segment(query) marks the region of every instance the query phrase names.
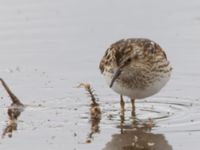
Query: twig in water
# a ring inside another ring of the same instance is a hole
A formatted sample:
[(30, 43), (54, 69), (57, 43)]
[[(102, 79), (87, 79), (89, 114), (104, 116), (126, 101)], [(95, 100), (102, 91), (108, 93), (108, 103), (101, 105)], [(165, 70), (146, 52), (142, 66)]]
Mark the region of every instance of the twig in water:
[(7, 111), (9, 118), (7, 125), (3, 132), (2, 137), (2, 138), (6, 136), (4, 135), (8, 134), (9, 137), (12, 137), (12, 132), (16, 130), (17, 130), (17, 120), (21, 113), (24, 109), (24, 106), (20, 101), (13, 93), (9, 88), (3, 79), (0, 78), (0, 82), (1, 81), (3, 86), (6, 90), (10, 97), (12, 101), (11, 105), (10, 106), (9, 108), (8, 106), (8, 111)]
[(91, 143), (91, 139), (93, 138), (93, 134), (98, 133), (100, 132), (99, 125), (101, 118), (101, 110), (98, 103), (97, 104), (97, 99), (95, 93), (94, 95), (94, 91), (91, 87), (90, 84), (85, 83), (81, 83), (78, 87), (79, 88), (84, 87), (87, 92), (89, 96), (90, 97), (92, 102), (90, 106), (90, 116), (91, 128), (90, 128), (91, 130), (86, 140), (86, 143)]
[(94, 91), (91, 87), (90, 84), (86, 83), (82, 83), (77, 87), (79, 88), (84, 87), (82, 88), (86, 88), (84, 89), (88, 92), (88, 96), (90, 96), (91, 100), (94, 105), (97, 104), (96, 100), (97, 102), (97, 98), (95, 98), (96, 94), (95, 96)]

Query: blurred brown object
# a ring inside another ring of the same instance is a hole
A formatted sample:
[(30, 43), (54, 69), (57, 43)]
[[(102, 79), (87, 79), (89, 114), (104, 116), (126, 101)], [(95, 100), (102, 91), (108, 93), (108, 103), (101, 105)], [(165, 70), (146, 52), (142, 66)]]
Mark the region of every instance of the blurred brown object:
[(0, 82), (1, 81), (3, 86), (7, 92), (10, 97), (12, 101), (11, 105), (8, 108), (8, 112), (7, 110), (8, 116), (8, 122), (6, 127), (3, 132), (2, 137), (2, 138), (6, 136), (7, 135), (9, 136), (7, 137), (12, 137), (12, 135), (13, 131), (17, 130), (17, 120), (21, 113), (24, 109), (24, 105), (21, 102), (13, 93), (7, 85), (4, 80), (0, 78)]
[(91, 87), (90, 84), (86, 83), (82, 83), (77, 87), (79, 88), (84, 87), (87, 92), (88, 95), (91, 99), (92, 103), (90, 105), (90, 121), (91, 125), (90, 132), (87, 138), (85, 143), (91, 143), (93, 138), (93, 136), (95, 133), (99, 133), (100, 132), (100, 128), (99, 126), (101, 118), (101, 110), (98, 103), (97, 102), (97, 97), (96, 99), (97, 95), (93, 93), (95, 92), (94, 91)]

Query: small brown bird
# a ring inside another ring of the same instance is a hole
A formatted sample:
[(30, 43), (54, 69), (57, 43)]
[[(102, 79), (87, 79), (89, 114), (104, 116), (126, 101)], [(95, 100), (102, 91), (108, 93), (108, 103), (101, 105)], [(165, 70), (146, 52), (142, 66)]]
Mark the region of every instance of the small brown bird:
[(140, 38), (131, 38), (129, 39), (123, 39), (111, 45), (107, 50), (100, 63), (99, 67), (101, 72), (104, 76), (109, 86), (116, 92), (120, 94), (121, 98), (121, 109), (124, 110), (124, 105), (123, 96), (126, 96), (130, 97), (133, 109), (131, 113), (135, 112), (135, 99), (140, 99), (148, 97), (153, 95), (159, 92), (163, 88), (170, 78), (172, 68), (163, 49), (156, 43), (148, 39)]

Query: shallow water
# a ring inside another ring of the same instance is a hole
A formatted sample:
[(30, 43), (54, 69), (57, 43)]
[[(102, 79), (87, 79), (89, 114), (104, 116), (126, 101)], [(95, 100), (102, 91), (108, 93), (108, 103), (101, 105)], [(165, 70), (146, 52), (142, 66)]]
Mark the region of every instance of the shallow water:
[[(124, 1), (95, 1), (90, 0), (82, 1), (70, 1), (60, 0), (60, 2), (41, 0), (28, 1), (24, 0), (16, 1), (1, 1), (0, 26), (0, 77), (4, 79), (11, 89), (26, 106), (25, 110), (18, 119), (18, 128), (13, 133), (12, 138), (5, 137), (0, 140), (0, 149), (8, 150), (13, 149), (17, 150), (32, 149), (63, 149), (78, 150), (89, 149), (110, 150), (133, 149), (137, 144), (137, 148), (163, 150), (186, 150), (191, 149), (198, 150), (200, 133), (200, 77), (199, 45), (200, 33), (200, 2), (196, 0), (191, 2), (178, 0), (174, 1), (170, 0), (162, 2), (157, 0), (145, 1), (130, 0)], [(125, 37), (147, 37), (158, 42), (166, 51), (174, 69), (172, 77), (169, 83), (160, 93), (152, 97), (136, 102), (136, 111), (137, 125), (133, 122), (129, 100), (126, 97), (126, 108), (123, 134), (121, 134), (119, 108), (119, 96), (109, 89), (98, 69), (98, 64), (107, 47), (113, 42)], [(102, 112), (101, 119), (95, 123), (90, 121), (90, 100), (85, 94), (84, 89), (74, 88), (82, 82), (90, 83), (98, 96), (100, 107)], [(0, 90), (0, 132), (4, 130), (8, 121), (7, 109), (11, 102), (5, 91), (1, 85)], [(152, 129), (147, 128), (150, 117), (155, 125)], [(85, 144), (91, 134), (90, 142)]]

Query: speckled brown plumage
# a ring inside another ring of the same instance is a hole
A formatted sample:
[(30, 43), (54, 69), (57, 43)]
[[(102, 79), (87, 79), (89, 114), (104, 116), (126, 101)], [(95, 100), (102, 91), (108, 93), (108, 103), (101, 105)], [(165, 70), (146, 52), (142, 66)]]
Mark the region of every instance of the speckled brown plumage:
[[(165, 52), (162, 49), (158, 44), (148, 39), (137, 39), (131, 38), (133, 39), (123, 39), (119, 41), (118, 41), (110, 46), (105, 53), (105, 54), (100, 63), (100, 65), (99, 67), (101, 71), (102, 74), (106, 66), (110, 65), (114, 65), (119, 66), (123, 64), (121, 63), (128, 63), (129, 57), (127, 56), (131, 55), (134, 55), (134, 60), (131, 61), (138, 61), (142, 60), (143, 62), (156, 63), (160, 61), (161, 60), (157, 59), (154, 58), (160, 56), (160, 59), (167, 59)], [(112, 71), (112, 68), (111, 70), (108, 71)], [(126, 58), (126, 62), (125, 60)]]
[[(124, 89), (124, 87), (130, 89), (135, 90), (143, 90), (151, 87), (155, 83), (159, 82), (159, 79), (162, 83), (162, 78), (166, 78), (165, 76), (169, 77), (172, 69), (168, 60), (166, 54), (162, 48), (155, 42), (148, 39), (138, 38), (131, 38), (129, 39), (123, 39), (112, 44), (107, 50), (100, 63), (99, 67), (101, 72), (105, 77), (109, 77), (113, 83), (109, 83), (111, 88), (113, 84), (117, 84)], [(119, 90), (117, 92), (121, 94), (127, 94), (125, 93), (120, 93)], [(126, 95), (129, 96), (131, 95)]]

